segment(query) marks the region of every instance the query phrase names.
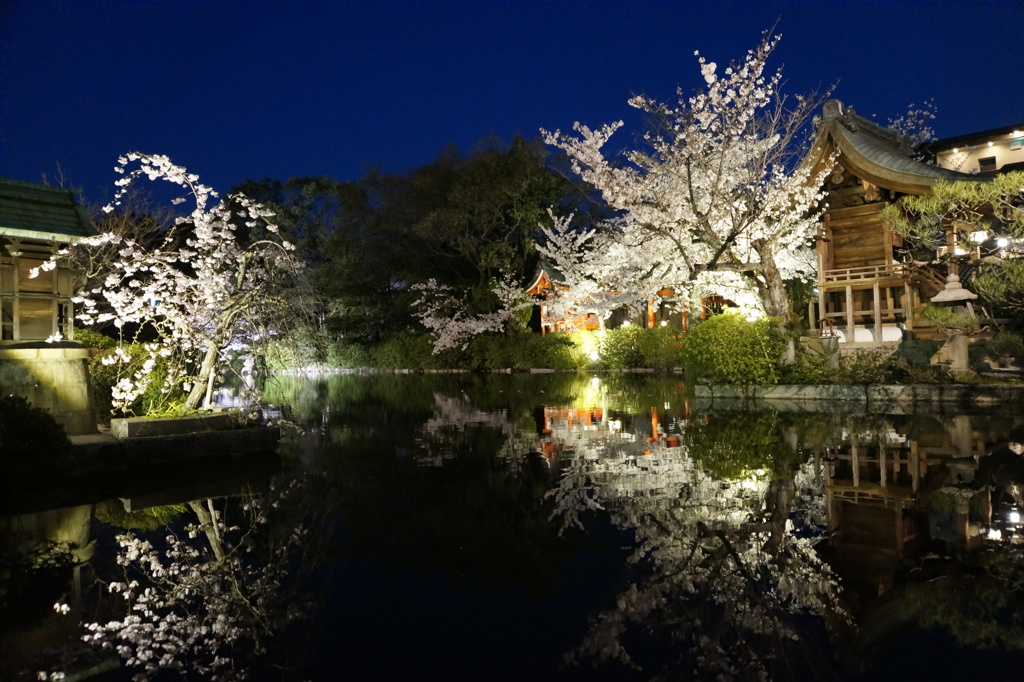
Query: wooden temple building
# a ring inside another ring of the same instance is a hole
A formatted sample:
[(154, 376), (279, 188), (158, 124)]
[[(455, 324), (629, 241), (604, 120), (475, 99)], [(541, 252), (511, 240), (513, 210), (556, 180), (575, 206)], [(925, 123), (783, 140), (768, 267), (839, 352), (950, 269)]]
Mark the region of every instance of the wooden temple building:
[(837, 335), (840, 342), (875, 345), (936, 332), (918, 315), (930, 299), (946, 286), (946, 270), (928, 266), (918, 267), (905, 249), (901, 237), (890, 232), (879, 218), (884, 208), (904, 195), (927, 195), (936, 181), (977, 181), (981, 178), (917, 160), (906, 137), (862, 117), (836, 99), (825, 102), (808, 162), (819, 171), (832, 169), (825, 182), (827, 208), (822, 216), (817, 241), (818, 270), (817, 303), (809, 308), (810, 325), (825, 335)]

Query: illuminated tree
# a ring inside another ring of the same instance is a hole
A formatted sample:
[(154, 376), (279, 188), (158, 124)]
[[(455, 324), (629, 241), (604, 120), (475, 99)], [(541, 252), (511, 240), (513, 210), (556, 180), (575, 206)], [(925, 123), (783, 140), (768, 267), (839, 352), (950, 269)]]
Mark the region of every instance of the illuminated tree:
[[(116, 171), (124, 175), (113, 203), (103, 209), (109, 213), (116, 210), (130, 185), (143, 176), (151, 180), (163, 180), (185, 191), (171, 204), (192, 203), (192, 210), (162, 231), (158, 239), (139, 240), (122, 232), (108, 232), (80, 242), (74, 248), (108, 249), (116, 245), (117, 253), (101, 285), (84, 291), (77, 301), (84, 306), (80, 318), (88, 324), (110, 322), (133, 340), (155, 332), (156, 341), (146, 346), (150, 356), (140, 371), (122, 377), (114, 391), (114, 406), (125, 410), (154, 380), (154, 370), (162, 357), (166, 368), (159, 380), (167, 392), (186, 386), (185, 409), (195, 409), (210, 392), (218, 365), (225, 359), (224, 352), (234, 342), (244, 347), (275, 332), (275, 324), (288, 306), (281, 289), (295, 278), (302, 264), (291, 254), (295, 246), (280, 236), (268, 209), (238, 193), (217, 202), (218, 194), (164, 156), (132, 153), (120, 158)], [(109, 361), (127, 363), (128, 355), (120, 347)]]
[(544, 131), (546, 141), (568, 153), (574, 172), (597, 189), (606, 205), (618, 211), (619, 217), (588, 237), (589, 244), (558, 244), (559, 232), (548, 233), (555, 246), (549, 254), (559, 267), (568, 268), (573, 259), (588, 263), (600, 284), (631, 292), (642, 302), (663, 286), (675, 287), (677, 293), (713, 291), (757, 306), (772, 316), (789, 318), (790, 306), (784, 283), (787, 278), (811, 276), (815, 265), (811, 248), (821, 184), (810, 168), (796, 165), (802, 154), (805, 125), (822, 98), (817, 96), (788, 98), (780, 93), (781, 71), (768, 76), (764, 70), (778, 39), (768, 35), (742, 60), (719, 73), (716, 64), (697, 55), (706, 88), (691, 95), (680, 90), (678, 102), (670, 105), (639, 95), (629, 101), (654, 123), (639, 147), (620, 155), (606, 153), (605, 146), (622, 121), (595, 130), (576, 122), (576, 136)]

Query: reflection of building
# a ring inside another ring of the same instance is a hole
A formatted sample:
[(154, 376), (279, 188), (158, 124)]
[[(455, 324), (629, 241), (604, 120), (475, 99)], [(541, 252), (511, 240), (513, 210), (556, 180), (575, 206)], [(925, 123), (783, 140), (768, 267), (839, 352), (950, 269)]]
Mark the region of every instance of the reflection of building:
[(73, 338), (73, 274), (64, 264), (48, 270), (40, 268), (62, 245), (95, 233), (89, 218), (76, 202), (72, 191), (0, 178), (0, 381), (6, 390), (25, 397), (35, 406), (48, 410), (70, 435), (94, 432), (96, 423), (87, 383), (85, 363), (89, 351), (74, 344), (46, 342)]
[(907, 557), (921, 548), (926, 537), (945, 542), (950, 549), (961, 551), (977, 545), (989, 520), (982, 511), (988, 507), (984, 501), (974, 502), (975, 514), (969, 514), (969, 504), (956, 501), (961, 497), (968, 501), (982, 493), (987, 498), (987, 489), (975, 490), (950, 486), (973, 481), (979, 460), (986, 452), (985, 440), (972, 428), (971, 417), (959, 415), (946, 429), (926, 431), (911, 436), (899, 434), (893, 429), (865, 438), (851, 433), (841, 445), (825, 449), (829, 475), (826, 480), (826, 504), (831, 543), (837, 550), (841, 559), (878, 568), (895, 568)]

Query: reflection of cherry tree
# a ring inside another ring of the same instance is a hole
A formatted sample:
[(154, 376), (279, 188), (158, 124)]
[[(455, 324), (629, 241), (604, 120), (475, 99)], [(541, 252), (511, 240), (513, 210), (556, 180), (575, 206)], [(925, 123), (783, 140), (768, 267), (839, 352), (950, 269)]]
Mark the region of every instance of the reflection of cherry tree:
[[(242, 506), (244, 520), (240, 526), (229, 526), (211, 499), (190, 503), (200, 522), (187, 527), (185, 536), (169, 531), (162, 546), (128, 532), (118, 537), (119, 551), (116, 562), (123, 568), (123, 580), (109, 583), (106, 590), (122, 598), (126, 609), (124, 618), (86, 624), (85, 642), (115, 650), (136, 674), (135, 679), (147, 679), (162, 669), (176, 670), (183, 675), (219, 680), (245, 679), (249, 672), (238, 664), (248, 654), (265, 654), (267, 640), (302, 615), (302, 603), (287, 599), (282, 589), (306, 532), (302, 524), (290, 524), (282, 531), (271, 518), (298, 484), (294, 484), (265, 496), (250, 496)], [(195, 540), (201, 535), (208, 540), (205, 546)]]
[[(781, 664), (770, 657), (798, 654), (808, 622), (832, 624), (847, 619), (838, 599), (840, 589), (831, 570), (815, 555), (814, 540), (795, 536), (786, 523), (798, 491), (794, 475), (769, 480), (768, 473), (730, 481), (712, 478), (683, 448), (665, 448), (655, 444), (649, 456), (608, 452), (606, 457), (592, 461), (579, 457), (563, 464), (564, 475), (554, 492), (558, 514), (569, 524), (580, 524), (582, 510), (605, 509), (619, 528), (635, 530), (638, 547), (630, 560), (649, 569), (649, 574), (618, 596), (616, 609), (601, 615), (574, 657), (618, 660), (638, 666), (627, 646), (632, 632), (641, 628), (668, 638), (688, 651), (683, 664), (697, 671), (698, 678), (764, 679)], [(803, 495), (822, 478), (809, 471), (800, 473)]]
[(434, 414), (421, 427), (421, 436), (417, 440), (423, 451), (416, 458), (421, 464), (441, 466), (445, 459), (454, 458), (462, 447), (468, 444), (481, 428), (500, 433), (504, 441), (498, 450), (499, 458), (515, 466), (521, 462), (523, 452), (529, 448), (532, 434), (511, 418), (506, 410), (485, 411), (478, 408), (466, 396), (456, 397), (435, 393)]

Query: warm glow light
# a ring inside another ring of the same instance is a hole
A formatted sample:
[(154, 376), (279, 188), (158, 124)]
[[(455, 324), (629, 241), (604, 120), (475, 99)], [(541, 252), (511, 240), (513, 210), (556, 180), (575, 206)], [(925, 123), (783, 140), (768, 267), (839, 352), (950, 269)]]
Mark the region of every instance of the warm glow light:
[(990, 540), (997, 540), (995, 541), (1001, 540), (1001, 531), (994, 528), (990, 528), (986, 537)]
[(1009, 242), (1007, 238), (1001, 238), (997, 239), (997, 245), (999, 248), (1003, 248), (1007, 247)]
[[(589, 357), (591, 361), (597, 361), (600, 357), (599, 353), (595, 350), (593, 350), (589, 353)], [(593, 381), (597, 381), (596, 377)]]
[(631, 325), (631, 321), (627, 320), (623, 322), (621, 326), (623, 327), (627, 327)]
[(988, 147), (992, 147), (993, 146), (993, 142), (991, 141), (990, 140), (987, 144)]
[(959, 152), (959, 149), (957, 148), (953, 148), (951, 152), (955, 154)]
[(660, 326), (665, 327), (663, 326), (667, 326), (667, 322), (666, 320), (662, 320), (660, 323)]
[(1020, 521), (1020, 514), (1017, 510), (1013, 510), (1008, 514), (1008, 519), (1011, 524), (1018, 524)]
[(968, 252), (960, 246), (956, 246), (954, 249), (954, 255), (961, 256), (966, 254)]
[(977, 231), (971, 233), (971, 237), (972, 241), (980, 244), (986, 241), (987, 237), (987, 232), (983, 231)]
[(593, 377), (591, 381), (591, 387), (596, 389), (600, 387), (600, 379), (597, 377)]

